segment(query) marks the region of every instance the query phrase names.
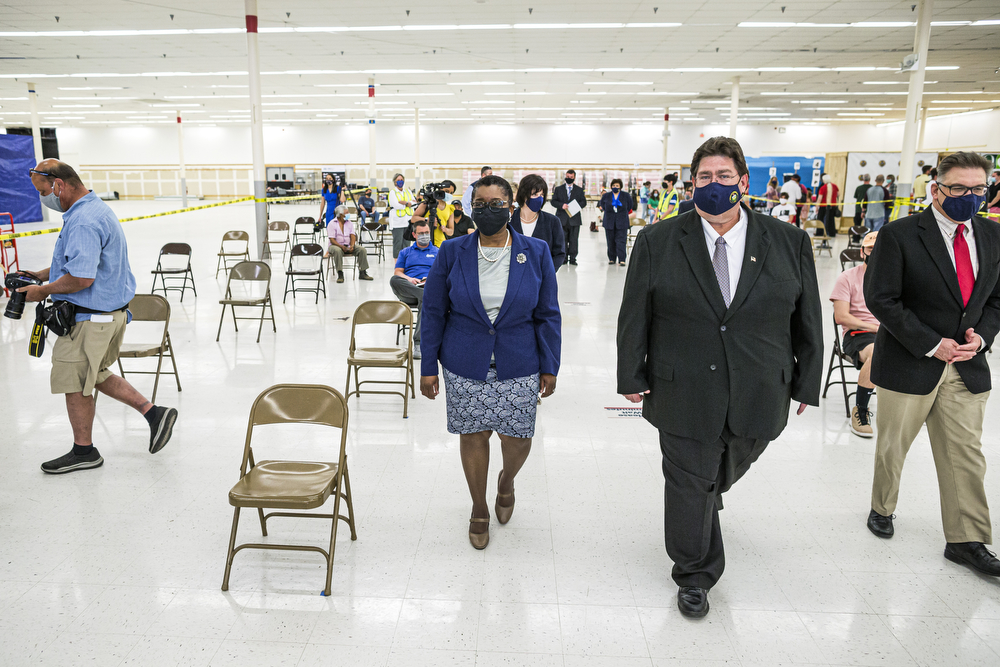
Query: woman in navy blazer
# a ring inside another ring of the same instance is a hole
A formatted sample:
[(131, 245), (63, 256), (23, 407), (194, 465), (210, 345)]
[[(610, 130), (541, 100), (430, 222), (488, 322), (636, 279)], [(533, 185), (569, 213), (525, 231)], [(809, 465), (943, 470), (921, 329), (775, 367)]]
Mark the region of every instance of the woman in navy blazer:
[(630, 195), (622, 191), (623, 185), (621, 179), (616, 178), (611, 181), (611, 191), (604, 194), (596, 207), (603, 212), (603, 226), (606, 232), (609, 265), (613, 265), (617, 259), (621, 266), (625, 266), (626, 258), (627, 237), (630, 224), (629, 215), (634, 208)]
[(566, 260), (566, 245), (564, 232), (560, 220), (554, 215), (540, 210), (547, 199), (548, 187), (546, 181), (538, 174), (530, 174), (523, 177), (518, 185), (516, 200), (518, 207), (512, 213), (510, 224), (511, 228), (518, 233), (544, 241), (549, 247), (554, 267), (557, 272)]
[(560, 362), (561, 318), (558, 307), (556, 278), (549, 247), (543, 242), (512, 231), (509, 221), (513, 192), (508, 182), (497, 175), (481, 178), (473, 193), (473, 219), (478, 229), (475, 233), (443, 243), (428, 276), (423, 297), (421, 353), (421, 393), (432, 400), (438, 393), (438, 359), (445, 379), (449, 432), (460, 434), (461, 458), (473, 502), (468, 539), (477, 550), (487, 547), (490, 512), (486, 499), (489, 458), (489, 440), (494, 430), (500, 436), (503, 460), (494, 509), (500, 524), (509, 521), (514, 505), (513, 480), (529, 454), (534, 428), (538, 391), (543, 398), (553, 393)]

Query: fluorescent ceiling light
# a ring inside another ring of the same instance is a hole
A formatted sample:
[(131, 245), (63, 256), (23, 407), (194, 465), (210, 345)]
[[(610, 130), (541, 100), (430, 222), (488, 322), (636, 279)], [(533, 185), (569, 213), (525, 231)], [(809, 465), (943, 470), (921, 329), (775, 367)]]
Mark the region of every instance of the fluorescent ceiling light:
[(135, 100), (139, 98), (135, 97), (116, 97), (94, 96), (72, 96), (70, 97), (53, 97), (54, 100), (88, 100)]
[(973, 26), (987, 26), (1000, 25), (1000, 20), (996, 19), (990, 20), (978, 20), (972, 23)]
[(737, 24), (737, 27), (746, 28), (782, 28), (799, 27), (822, 28), (843, 28), (850, 27), (850, 23), (822, 23), (800, 22), (761, 22), (745, 21)]
[(609, 94), (606, 92), (579, 92), (575, 94), (581, 96), (601, 96)]
[(200, 107), (203, 105), (196, 103), (181, 103), (177, 104), (151, 104), (148, 106), (155, 107), (165, 107), (169, 108), (186, 107)]
[(5, 101), (24, 101), (29, 99), (26, 97), (10, 97), (8, 98), (0, 98), (0, 100)]
[(85, 104), (53, 104), (51, 108), (99, 108), (103, 105), (97, 104), (91, 105)]
[(305, 103), (299, 102), (262, 102), (262, 106), (301, 106)]
[(612, 29), (625, 27), (625, 23), (553, 23), (541, 24), (514, 24), (513, 29), (526, 29), (530, 30), (535, 29)]
[(543, 91), (526, 91), (522, 92), (504, 91), (488, 91), (483, 93), (484, 95), (493, 96), (542, 96), (551, 94)]
[(847, 102), (842, 100), (791, 100), (790, 102), (793, 104), (842, 104)]
[(473, 81), (471, 82), (448, 82), (447, 85), (454, 86), (480, 86), (503, 85), (515, 85), (514, 82), (504, 81)]
[(95, 87), (87, 86), (85, 87), (59, 87), (58, 90), (120, 90), (124, 90), (124, 87)]
[(514, 104), (514, 101), (504, 100), (478, 100), (474, 101), (462, 101), (462, 104), (476, 105), (493, 104)]
[(932, 100), (931, 103), (938, 104), (946, 104), (969, 103), (977, 104), (988, 103), (1000, 103), (1000, 99), (995, 99), (991, 100)]
[(883, 116), (886, 114), (879, 112), (840, 112), (836, 115), (841, 116)]
[[(900, 81), (865, 81), (861, 83), (864, 85), (908, 85), (910, 81), (906, 80)], [(924, 81), (925, 85), (936, 84), (939, 82), (937, 81)]]
[(971, 107), (930, 107), (926, 110), (931, 111), (963, 111), (971, 109)]
[(609, 81), (586, 81), (583, 85), (653, 85), (653, 82), (649, 81), (621, 81), (617, 82)]
[(681, 27), (683, 23), (672, 23), (668, 22), (662, 23), (648, 23), (635, 22), (631, 23), (626, 23), (625, 28), (666, 28)]
[(698, 95), (700, 93), (688, 92), (662, 92), (642, 91), (631, 93), (633, 94), (643, 96), (674, 96), (689, 97)]

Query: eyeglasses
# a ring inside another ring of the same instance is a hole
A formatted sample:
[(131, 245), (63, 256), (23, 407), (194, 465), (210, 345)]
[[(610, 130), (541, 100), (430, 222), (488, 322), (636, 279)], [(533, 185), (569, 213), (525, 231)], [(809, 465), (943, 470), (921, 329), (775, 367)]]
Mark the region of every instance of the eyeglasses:
[(487, 207), (494, 212), (500, 212), (508, 207), (508, 202), (501, 199), (495, 199), (488, 202), (481, 200), (476, 200), (472, 202), (472, 208), (475, 210), (481, 210)]
[(31, 168), (30, 170), (29, 168), (29, 178), (31, 174), (35, 174), (45, 176), (45, 177), (56, 178), (54, 175)]
[(724, 185), (735, 185), (739, 180), (740, 176), (727, 171), (714, 174), (710, 173), (699, 173), (695, 178), (695, 184), (701, 187), (706, 186), (714, 180)]
[(979, 186), (969, 187), (962, 185), (948, 185), (937, 183), (938, 188), (943, 190), (952, 197), (960, 197), (964, 196), (970, 192), (977, 196), (983, 196), (987, 194), (988, 190), (988, 186), (984, 185)]

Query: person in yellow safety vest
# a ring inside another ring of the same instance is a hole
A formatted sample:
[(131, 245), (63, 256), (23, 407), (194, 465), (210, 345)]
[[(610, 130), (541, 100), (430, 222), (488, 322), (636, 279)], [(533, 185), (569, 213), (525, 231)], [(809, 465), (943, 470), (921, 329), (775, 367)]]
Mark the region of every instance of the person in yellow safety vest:
[(654, 222), (657, 222), (674, 217), (678, 214), (681, 197), (680, 193), (676, 188), (678, 177), (676, 173), (666, 174), (662, 183), (663, 187)]

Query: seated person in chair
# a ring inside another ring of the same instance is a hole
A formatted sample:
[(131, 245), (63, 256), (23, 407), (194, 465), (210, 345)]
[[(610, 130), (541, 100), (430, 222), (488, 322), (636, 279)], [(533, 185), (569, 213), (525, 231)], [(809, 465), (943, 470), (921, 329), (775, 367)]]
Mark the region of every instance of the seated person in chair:
[(370, 220), (372, 222), (378, 222), (379, 214), (375, 209), (375, 201), (372, 197), (372, 191), (369, 187), (364, 193), (363, 196), (358, 198), (357, 202), (358, 208), (358, 218), (360, 226), (365, 224)]
[(431, 244), (431, 230), (428, 221), (424, 219), (413, 223), (413, 234), (415, 238), (415, 244), (402, 249), (396, 262), (394, 274), (390, 279), (390, 287), (399, 300), (409, 305), (418, 307), (417, 318), (413, 328), (414, 358), (420, 358), (420, 309), (422, 304), (424, 284), (431, 267), (438, 254), (438, 247)]
[(327, 232), (330, 244), (324, 259), (332, 256), (338, 276), (336, 283), (344, 283), (343, 261), (344, 255), (355, 256), (360, 279), (370, 281), (374, 279), (366, 273), (369, 267), (366, 248), (357, 242), (357, 236), (352, 222), (346, 219), (347, 209), (343, 204), (336, 206), (335, 217), (328, 223)]
[(780, 203), (771, 209), (770, 215), (775, 218), (784, 222), (795, 224), (796, 216), (796, 207), (789, 203), (789, 196), (783, 191), (780, 195)]
[(830, 299), (833, 303), (835, 320), (842, 327), (843, 333), (842, 351), (851, 357), (859, 373), (855, 407), (852, 411), (851, 430), (856, 435), (867, 438), (873, 437), (872, 414), (868, 408), (869, 400), (874, 388), (871, 378), (871, 363), (874, 344), (879, 323), (866, 306), (864, 294), (864, 278), (868, 260), (874, 246), (878, 232), (869, 232), (862, 241), (861, 253), (864, 263), (846, 270), (837, 277)]

